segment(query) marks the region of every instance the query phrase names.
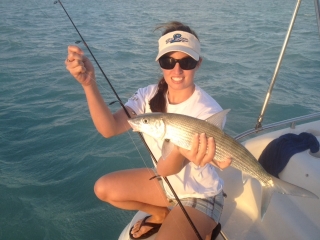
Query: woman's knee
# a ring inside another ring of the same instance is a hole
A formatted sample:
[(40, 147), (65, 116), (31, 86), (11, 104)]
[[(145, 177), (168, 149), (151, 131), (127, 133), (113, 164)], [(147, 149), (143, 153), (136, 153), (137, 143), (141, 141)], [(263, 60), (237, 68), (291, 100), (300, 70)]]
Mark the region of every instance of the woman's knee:
[[(94, 186), (94, 191), (96, 196), (101, 200), (107, 202), (111, 204), (115, 202), (130, 200), (134, 200), (138, 201), (143, 195), (143, 193), (149, 195), (150, 194), (149, 190), (154, 189), (154, 183), (149, 181), (149, 180), (152, 175), (148, 169), (132, 169), (130, 170), (126, 170), (114, 172), (108, 174), (103, 176), (97, 180)], [(140, 192), (143, 187), (144, 191)]]
[(97, 197), (98, 198), (103, 201), (108, 202), (109, 198), (110, 198), (109, 194), (111, 191), (109, 181), (107, 176), (102, 176), (104, 177), (99, 178), (96, 182), (94, 186), (94, 192)]

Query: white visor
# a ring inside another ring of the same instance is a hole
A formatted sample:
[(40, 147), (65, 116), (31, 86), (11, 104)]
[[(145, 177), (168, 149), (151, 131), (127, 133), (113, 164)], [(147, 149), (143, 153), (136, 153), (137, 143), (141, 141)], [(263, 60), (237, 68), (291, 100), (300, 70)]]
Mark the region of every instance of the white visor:
[(169, 52), (178, 51), (183, 52), (187, 54), (193, 58), (198, 61), (200, 57), (200, 43), (199, 41), (194, 35), (184, 31), (175, 31), (166, 34), (160, 38), (158, 42), (159, 44), (159, 51), (157, 56), (155, 60), (156, 61), (165, 54)]

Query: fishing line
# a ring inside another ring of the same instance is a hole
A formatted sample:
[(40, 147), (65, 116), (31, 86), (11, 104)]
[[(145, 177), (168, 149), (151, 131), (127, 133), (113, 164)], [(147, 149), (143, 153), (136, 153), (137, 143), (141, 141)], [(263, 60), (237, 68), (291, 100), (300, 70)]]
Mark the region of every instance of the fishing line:
[[(127, 134), (131, 140), (134, 145), (135, 148), (139, 154), (139, 155), (142, 160), (144, 165), (148, 170), (149, 168), (149, 167), (146, 162), (146, 161), (140, 151), (138, 147), (135, 143), (135, 141), (134, 141), (130, 131), (125, 132), (125, 134)], [(109, 91), (104, 85), (99, 82), (101, 81), (96, 81), (94, 78), (90, 77), (91, 80), (96, 82), (96, 83), (99, 87), (100, 90), (103, 90), (107, 92)], [(118, 103), (118, 100), (113, 100), (115, 101), (111, 101), (108, 105), (110, 106), (114, 104), (114, 103)], [(39, 9), (47, 18), (51, 18), (50, 17), (47, 13), (43, 12), (41, 8)], [(79, 44), (83, 41), (78, 40), (73, 43), (78, 44)], [(62, 14), (60, 10), (59, 13), (61, 16), (62, 20), (64, 18), (61, 14)], [(152, 169), (151, 171), (150, 169), (150, 173), (153, 173)], [(67, 32), (69, 36), (70, 33), (71, 32)], [(34, 1), (36, 0), (32, 0)]]
[[(56, 0), (58, 1), (54, 1), (54, 4), (59, 3), (68, 17), (70, 21), (80, 37), (83, 43), (87, 49), (97, 65), (112, 90), (117, 99), (117, 100), (125, 112), (128, 118), (129, 118), (130, 120), (131, 116), (118, 95), (108, 78), (93, 54), (91, 50), (84, 39), (74, 23), (65, 8), (60, 0)], [(193, 229), (199, 240), (203, 240), (200, 234), (196, 228), (190, 217), (186, 211), (180, 200), (174, 190), (168, 179), (166, 177), (162, 177), (167, 184), (175, 198), (177, 202), (184, 214)], [(157, 161), (154, 156), (147, 144), (141, 133), (138, 133), (142, 141), (149, 152), (156, 165)]]

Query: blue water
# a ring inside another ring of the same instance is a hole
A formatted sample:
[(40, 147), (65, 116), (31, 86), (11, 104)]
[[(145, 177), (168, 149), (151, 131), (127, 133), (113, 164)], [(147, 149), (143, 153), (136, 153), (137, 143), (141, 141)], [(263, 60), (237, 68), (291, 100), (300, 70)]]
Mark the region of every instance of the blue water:
[[(126, 134), (106, 140), (97, 133), (90, 118), (82, 89), (64, 68), (67, 46), (80, 39), (60, 5), (48, 0), (1, 0), (0, 5), (0, 231), (0, 239), (31, 239), (117, 239), (121, 231), (130, 220), (134, 212), (118, 210), (100, 201), (93, 194), (93, 185), (100, 176), (112, 171), (129, 168), (150, 166), (151, 162), (146, 151), (135, 133)], [(159, 32), (152, 31), (157, 24), (173, 20), (185, 22), (195, 29), (201, 39), (204, 62), (196, 78), (197, 84), (204, 88), (225, 108), (231, 108), (226, 127), (227, 133), (234, 135), (253, 127), (259, 114), (295, 5), (294, 0), (280, 1), (244, 0), (230, 1), (149, 1), (145, 0), (129, 1), (110, 0), (106, 1), (65, 0), (63, 3), (121, 98), (125, 102), (137, 88), (156, 82), (160, 75), (160, 70), (155, 61)], [(290, 117), (294, 117), (320, 110), (320, 45), (313, 0), (303, 1), (273, 94), (264, 123), (268, 123)], [(116, 99), (101, 73), (97, 69), (98, 83), (106, 102), (110, 102)], [(120, 106), (116, 104), (111, 107), (115, 111)]]

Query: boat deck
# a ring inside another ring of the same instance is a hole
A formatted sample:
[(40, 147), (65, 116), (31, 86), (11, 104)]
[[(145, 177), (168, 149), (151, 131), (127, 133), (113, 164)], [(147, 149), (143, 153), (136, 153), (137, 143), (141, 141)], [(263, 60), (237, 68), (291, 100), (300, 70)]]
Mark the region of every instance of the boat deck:
[[(261, 188), (259, 182), (254, 179), (249, 179), (247, 183), (242, 186), (242, 176), (240, 171), (232, 168), (228, 168), (218, 174), (224, 179), (225, 183), (224, 189), (228, 196), (225, 200), (225, 204), (221, 220), (223, 231), (228, 239), (308, 239), (320, 239), (320, 199), (306, 198), (275, 193), (273, 195), (269, 206), (262, 222), (260, 214)], [(307, 150), (293, 156), (285, 168), (279, 175), (282, 180), (289, 182), (304, 188), (320, 197), (320, 152), (312, 154)], [(289, 128), (262, 135), (244, 142), (243, 145), (251, 151), (254, 156), (258, 159), (261, 153), (268, 143), (280, 136), (287, 133), (291, 133), (298, 134), (302, 132), (310, 132), (316, 135), (320, 133), (320, 120), (312, 123), (300, 125), (293, 129)], [(318, 141), (320, 142), (320, 136), (317, 136)]]

